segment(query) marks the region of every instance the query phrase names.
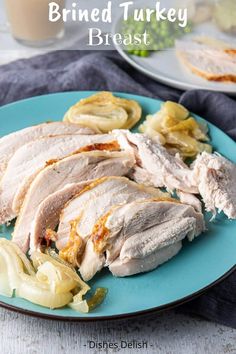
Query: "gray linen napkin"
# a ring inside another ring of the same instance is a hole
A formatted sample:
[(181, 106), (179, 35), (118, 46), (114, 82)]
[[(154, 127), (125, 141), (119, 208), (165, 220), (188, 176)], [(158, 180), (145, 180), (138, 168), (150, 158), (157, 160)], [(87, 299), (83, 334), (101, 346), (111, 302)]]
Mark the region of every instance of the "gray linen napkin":
[[(173, 100), (181, 103), (193, 112), (202, 116), (220, 128), (236, 141), (236, 101), (223, 94), (199, 90), (193, 90), (185, 92), (165, 86), (145, 76), (134, 69), (121, 58), (117, 52), (59, 51), (29, 59), (22, 60), (0, 67), (0, 101), (1, 105), (21, 99), (47, 93), (77, 90), (107, 90), (128, 92), (166, 100)], [(208, 291), (203, 295), (185, 305), (180, 306), (180, 311), (195, 313), (217, 322), (236, 328), (236, 270), (228, 278)]]

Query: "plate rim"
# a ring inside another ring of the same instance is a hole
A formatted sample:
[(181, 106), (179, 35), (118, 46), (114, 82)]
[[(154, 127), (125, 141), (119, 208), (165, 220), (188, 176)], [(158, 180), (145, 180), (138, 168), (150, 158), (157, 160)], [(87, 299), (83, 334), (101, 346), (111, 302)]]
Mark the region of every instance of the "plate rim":
[(117, 44), (115, 44), (115, 47), (118, 52), (126, 61), (127, 62), (136, 69), (149, 77), (166, 85), (182, 90), (201, 90), (213, 92), (226, 94), (230, 96), (236, 96), (236, 83), (235, 86), (235, 91), (231, 90), (220, 90), (216, 88), (209, 88), (201, 86), (201, 84), (194, 84), (182, 82), (180, 82), (174, 79), (168, 78), (164, 78), (164, 76), (161, 76), (157, 74), (153, 73), (140, 64), (138, 63)]
[[(0, 301), (0, 307), (19, 313), (37, 318), (59, 321), (68, 322), (76, 322), (107, 321), (127, 319), (158, 313), (175, 308), (197, 298), (203, 294), (216, 285), (220, 283), (231, 275), (236, 269), (236, 264), (222, 275), (211, 283), (193, 293), (182, 298), (163, 305), (161, 305), (144, 310), (120, 314), (109, 315), (103, 316), (78, 317), (70, 316), (64, 316), (49, 314), (44, 313), (30, 310), (16, 306)], [(0, 106), (0, 110), (9, 107), (13, 106), (16, 104), (31, 101), (35, 99), (39, 99), (42, 97), (55, 96), (65, 94), (77, 94), (81, 93), (86, 94), (91, 94), (102, 91), (96, 90), (85, 90), (87, 91), (81, 90), (80, 91), (76, 90), (77, 91), (63, 91), (52, 93), (34, 96), (16, 101)], [(128, 93), (116, 91), (112, 91), (113, 94), (118, 95), (130, 95), (135, 96), (142, 99), (148, 99), (152, 100), (163, 101), (162, 99), (139, 95), (132, 93)], [(236, 142), (223, 131), (219, 128), (213, 124), (209, 122), (203, 118), (195, 114), (196, 117), (208, 122), (206, 123), (218, 130), (222, 133), (230, 140), (234, 143)]]
[(147, 315), (156, 314), (169, 310), (176, 308), (181, 305), (184, 305), (192, 300), (196, 299), (205, 293), (213, 287), (219, 284), (224, 280), (228, 278), (236, 269), (236, 264), (220, 277), (205, 287), (191, 294), (180, 299), (161, 306), (154, 307), (150, 309), (137, 311), (124, 314), (121, 314), (105, 316), (86, 317), (62, 316), (50, 314), (46, 314), (39, 312), (25, 309), (12, 305), (0, 301), (0, 307), (4, 308), (11, 311), (33, 317), (42, 319), (58, 321), (67, 322), (98, 322), (119, 320), (130, 319)]

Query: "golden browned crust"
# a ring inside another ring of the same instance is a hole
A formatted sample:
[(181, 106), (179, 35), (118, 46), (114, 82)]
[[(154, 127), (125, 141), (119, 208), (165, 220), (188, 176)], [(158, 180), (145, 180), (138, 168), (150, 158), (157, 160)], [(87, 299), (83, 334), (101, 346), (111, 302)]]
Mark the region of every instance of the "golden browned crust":
[[(109, 238), (110, 231), (106, 226), (107, 221), (113, 210), (115, 210), (117, 206), (113, 206), (110, 210), (99, 218), (93, 228), (92, 232), (91, 237), (94, 247), (95, 252), (100, 253), (104, 252), (108, 245), (107, 243), (107, 239)], [(158, 198), (154, 198), (146, 199), (142, 201), (137, 201), (137, 203), (148, 202), (166, 202), (180, 204), (182, 203), (178, 200), (170, 197), (156, 197)]]
[(232, 55), (236, 55), (236, 49), (231, 48), (229, 49), (225, 49), (225, 53)]
[(110, 216), (111, 211), (99, 218), (95, 225), (94, 225), (91, 237), (94, 247), (95, 252), (100, 253), (104, 252), (106, 246), (106, 242), (109, 236), (110, 231), (109, 230), (105, 225), (109, 216)]
[(80, 265), (83, 252), (84, 252), (85, 245), (84, 241), (77, 232), (77, 226), (79, 222), (80, 218), (77, 219), (70, 222), (71, 227), (69, 239), (65, 247), (61, 250), (60, 249), (59, 255), (62, 259), (75, 267), (77, 267)]
[(53, 159), (46, 161), (45, 166), (46, 167), (47, 167), (56, 163), (70, 156), (76, 155), (83, 152), (102, 151), (107, 151), (111, 152), (116, 151), (121, 151), (120, 146), (116, 140), (106, 143), (96, 143), (89, 145), (83, 147), (77, 150), (70, 154), (65, 157), (58, 159)]
[(120, 151), (120, 146), (117, 141), (110, 141), (112, 142), (104, 143), (96, 143), (83, 147), (78, 150), (72, 153), (75, 154), (83, 152), (89, 152), (98, 150), (101, 151)]
[(193, 73), (209, 81), (221, 82), (236, 83), (236, 75), (232, 74), (225, 75), (217, 74), (211, 74), (201, 70), (191, 64), (180, 51), (177, 51), (177, 55), (180, 60), (181, 60), (183, 64), (187, 66), (192, 72)]

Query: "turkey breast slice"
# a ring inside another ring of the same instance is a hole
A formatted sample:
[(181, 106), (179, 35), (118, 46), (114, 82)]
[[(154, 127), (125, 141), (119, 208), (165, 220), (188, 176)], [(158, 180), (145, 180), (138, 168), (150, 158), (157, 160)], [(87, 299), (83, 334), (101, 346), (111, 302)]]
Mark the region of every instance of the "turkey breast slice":
[(43, 137), (50, 136), (77, 134), (87, 134), (85, 135), (95, 134), (96, 132), (90, 128), (76, 124), (64, 122), (52, 122), (48, 123), (43, 123), (38, 125), (25, 128), (5, 136), (0, 139), (0, 181), (6, 169), (8, 163), (13, 154), (22, 146), (32, 141)]
[(231, 219), (236, 219), (236, 165), (218, 154), (211, 154), (204, 152), (196, 158), (193, 164), (193, 169), (200, 193), (205, 204), (206, 210), (212, 212), (214, 216), (217, 209), (224, 212), (227, 217)]
[(236, 82), (236, 61), (235, 48), (219, 48), (194, 41), (177, 40), (175, 44), (177, 54), (182, 63), (190, 69), (193, 73), (205, 78), (206, 79), (216, 81), (229, 81)]
[(58, 159), (63, 158), (77, 151), (88, 148), (90, 145), (93, 150), (99, 150), (99, 144), (101, 144), (101, 150), (105, 149), (105, 144), (115, 143), (113, 135), (65, 135), (67, 136), (48, 137), (36, 140), (23, 146), (17, 150), (9, 162), (5, 173), (1, 181), (0, 188), (0, 224), (6, 223), (18, 215), (21, 206), (28, 188), (35, 177), (44, 167)]
[[(42, 235), (37, 236), (34, 231), (34, 227), (37, 227), (38, 222), (37, 218), (35, 218), (38, 207), (43, 200), (53, 193), (71, 183), (75, 183), (89, 180), (111, 175), (118, 176), (127, 175), (134, 163), (133, 156), (125, 152), (117, 152), (95, 151), (75, 154), (61, 160), (53, 164), (48, 166), (39, 172), (31, 184), (27, 192), (16, 223), (13, 235), (13, 241), (17, 243), (24, 251), (27, 251), (28, 238), (30, 237), (30, 248), (32, 252), (38, 244), (38, 237), (42, 238)], [(33, 236), (30, 231), (32, 222), (34, 226), (32, 230)]]
[(106, 262), (105, 255), (102, 253), (98, 253), (94, 251), (94, 247), (93, 243), (91, 239), (89, 239), (86, 245), (83, 256), (81, 265), (80, 266), (80, 273), (82, 277), (85, 281), (88, 281), (93, 278), (93, 276), (103, 268)]
[(114, 130), (114, 134), (122, 148), (128, 151), (132, 150), (136, 158), (136, 164), (130, 177), (136, 181), (136, 182), (157, 187), (165, 187), (170, 191), (177, 189), (189, 193), (198, 193), (198, 189), (193, 180), (193, 173), (181, 159), (168, 153), (168, 151), (161, 145), (153, 141), (146, 135), (137, 133), (135, 134), (125, 130)]
[(68, 184), (61, 189), (51, 194), (41, 202), (36, 210), (34, 218), (32, 221), (30, 233), (31, 241), (31, 249), (37, 249), (45, 237), (47, 229), (54, 230), (59, 222), (60, 214), (66, 203), (87, 186), (92, 183), (92, 180), (88, 180), (83, 182)]
[[(96, 264), (101, 264), (101, 260), (109, 267), (118, 256), (122, 262), (127, 258), (144, 258), (154, 253), (159, 249), (180, 241), (187, 236), (191, 240), (205, 230), (204, 218), (202, 214), (195, 211), (191, 206), (180, 203), (174, 200), (157, 200), (151, 200), (135, 201), (125, 205), (112, 207), (108, 213), (98, 220), (86, 248), (79, 271), (84, 279), (89, 280), (95, 275), (94, 271), (96, 268), (93, 263), (93, 259)], [(93, 242), (93, 248), (90, 246)], [(106, 257), (104, 255), (105, 251)]]
[(185, 204), (191, 205), (196, 211), (201, 213), (202, 211), (202, 204), (200, 200), (193, 194), (192, 194), (177, 190), (176, 193), (182, 203)]
[(58, 239), (56, 245), (59, 250), (65, 249), (67, 245), (72, 242), (71, 235), (73, 238), (72, 225), (75, 221), (74, 227), (76, 232), (75, 239), (79, 237), (84, 240), (84, 244), (91, 234), (96, 221), (114, 205), (122, 203), (126, 203), (135, 200), (159, 197), (162, 196), (166, 197), (167, 194), (156, 189), (139, 185), (124, 177), (105, 177), (94, 182), (77, 196), (70, 200), (63, 210), (61, 214), (57, 235)]
[[(116, 262), (114, 269), (112, 262), (109, 268), (114, 275), (127, 276), (143, 272), (152, 270), (158, 266), (171, 258), (173, 252), (169, 253), (169, 247), (173, 248), (172, 246), (177, 244), (177, 251), (174, 246), (174, 255), (181, 249), (181, 241), (190, 233), (192, 233), (195, 227), (196, 219), (189, 217), (182, 219), (175, 218), (173, 221), (168, 221), (132, 236), (126, 240), (121, 250), (120, 256), (118, 257), (119, 267)], [(137, 268), (133, 268), (133, 262), (136, 261)], [(140, 265), (147, 261), (143, 269)], [(161, 252), (161, 259), (158, 258)]]
[(160, 265), (166, 262), (172, 258), (181, 250), (182, 246), (182, 242), (180, 241), (175, 243), (157, 250), (144, 258), (132, 258), (126, 261), (127, 262), (122, 261), (119, 257), (109, 266), (109, 270), (112, 272), (113, 276), (122, 277), (130, 276), (136, 274), (146, 272), (152, 270), (156, 268)]

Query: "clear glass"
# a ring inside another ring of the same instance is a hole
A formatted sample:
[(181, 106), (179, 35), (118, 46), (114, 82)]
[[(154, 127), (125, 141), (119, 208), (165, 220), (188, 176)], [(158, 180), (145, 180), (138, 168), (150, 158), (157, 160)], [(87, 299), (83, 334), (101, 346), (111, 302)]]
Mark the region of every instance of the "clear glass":
[(223, 32), (230, 34), (236, 34), (236, 0), (215, 0), (215, 4), (214, 19), (215, 23), (219, 29)]
[[(12, 35), (17, 41), (25, 45), (37, 47), (47, 46), (53, 43), (64, 36), (64, 24), (62, 20), (53, 23), (49, 21), (48, 16), (50, 0), (4, 0), (9, 24)], [(59, 5), (61, 9), (65, 7), (65, 0), (53, 0)]]

